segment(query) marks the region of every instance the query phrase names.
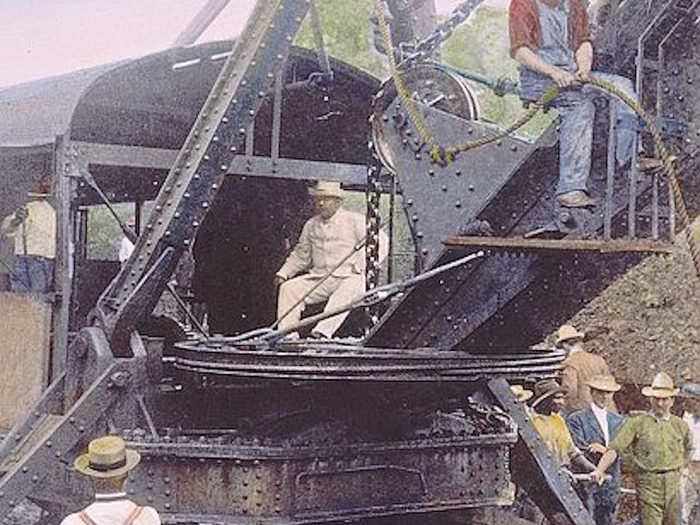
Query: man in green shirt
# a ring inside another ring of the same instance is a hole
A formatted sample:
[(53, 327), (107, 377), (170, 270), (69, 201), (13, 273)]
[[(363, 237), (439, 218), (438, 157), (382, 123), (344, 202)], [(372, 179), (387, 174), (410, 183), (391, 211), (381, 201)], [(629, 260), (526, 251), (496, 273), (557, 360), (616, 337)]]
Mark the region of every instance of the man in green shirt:
[(674, 387), (673, 381), (667, 373), (660, 372), (655, 377), (650, 387), (643, 387), (642, 394), (650, 400), (650, 412), (630, 418), (621, 428), (598, 463), (592, 477), (600, 482), (605, 472), (614, 462), (618, 455), (631, 462), (636, 474), (636, 486), (638, 505), (642, 525), (681, 525), (681, 496), (680, 485), (681, 471), (689, 462), (692, 451), (692, 437), (688, 425), (680, 418), (671, 414), (671, 408), (680, 389)]

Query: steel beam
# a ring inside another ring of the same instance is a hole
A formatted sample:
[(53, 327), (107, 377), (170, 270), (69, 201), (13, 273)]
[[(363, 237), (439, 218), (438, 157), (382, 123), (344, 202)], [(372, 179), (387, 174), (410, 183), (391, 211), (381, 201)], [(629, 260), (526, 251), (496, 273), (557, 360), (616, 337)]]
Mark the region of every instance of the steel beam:
[(523, 404), (518, 402), (510, 390), (508, 383), (503, 378), (488, 382), (489, 389), (506, 412), (517, 423), (519, 440), (514, 451), (513, 462), (518, 468), (512, 468), (515, 483), (523, 487), (552, 523), (562, 523), (555, 516), (562, 513), (572, 525), (595, 525), (594, 521), (573, 489), (567, 476), (561, 471), (556, 459), (543, 441), (531, 421), (530, 417), (526, 412)]
[(210, 25), (220, 13), (230, 2), (230, 0), (210, 0), (197, 14), (190, 22), (185, 29), (181, 32), (173, 43), (173, 47), (179, 47), (193, 44)]
[(66, 354), (68, 346), (68, 331), (71, 307), (74, 266), (74, 255), (71, 248), (74, 237), (74, 227), (76, 210), (71, 206), (75, 196), (75, 180), (79, 167), (72, 157), (72, 152), (69, 144), (61, 137), (56, 137), (53, 157), (55, 178), (54, 183), (56, 199), (56, 255), (54, 275), (54, 283), (56, 298), (54, 306), (52, 364), (50, 382), (62, 375), (65, 368)]
[[(138, 313), (130, 306), (137, 303), (144, 312), (153, 307), (165, 286), (165, 279), (159, 279), (153, 287), (144, 283), (153, 265), (167, 248), (174, 250), (174, 256), (169, 258), (162, 274), (168, 274), (173, 271), (182, 252), (189, 248), (237, 152), (240, 148), (265, 94), (270, 88), (278, 68), (282, 67), (294, 37), (309, 6), (306, 0), (268, 0), (258, 2), (212, 90), (173, 165), (156, 199), (152, 213), (135, 247), (134, 253), (99, 299), (96, 307), (100, 323), (108, 335), (114, 355), (129, 355), (128, 339), (133, 327), (133, 316), (124, 317), (124, 312)], [(139, 296), (138, 290), (149, 291), (149, 301)]]
[[(350, 185), (364, 185), (366, 181), (366, 165), (259, 156), (235, 155), (232, 160), (225, 175), (241, 176), (239, 175), (305, 180), (331, 180)], [(72, 142), (85, 163), (107, 166), (117, 166), (148, 169), (169, 170), (174, 166), (178, 151), (168, 149), (81, 142)]]
[[(147, 504), (155, 506), (167, 521), (211, 522), (218, 521), (251, 525), (322, 523), (395, 514), (407, 514), (470, 508), (488, 505), (509, 505), (512, 501), (508, 464), (510, 448), (516, 440), (515, 427), (509, 418), (489, 411), (473, 412), (467, 408), (462, 416), (443, 416), (451, 421), (438, 431), (410, 438), (376, 442), (353, 438), (351, 443), (305, 443), (275, 439), (264, 445), (235, 437), (181, 441), (176, 437), (166, 441), (133, 441), (129, 444), (141, 452), (144, 468), (130, 477), (128, 490)], [(485, 424), (480, 435), (468, 435), (474, 424)]]

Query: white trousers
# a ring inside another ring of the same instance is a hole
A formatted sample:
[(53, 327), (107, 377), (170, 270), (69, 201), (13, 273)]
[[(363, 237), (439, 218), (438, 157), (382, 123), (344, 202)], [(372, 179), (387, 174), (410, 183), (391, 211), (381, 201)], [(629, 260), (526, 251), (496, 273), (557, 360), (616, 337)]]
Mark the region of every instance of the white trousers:
[[(323, 312), (330, 311), (351, 302), (365, 291), (365, 276), (358, 274), (340, 277), (330, 276), (312, 292), (285, 317), (279, 324), (278, 329), (286, 329), (300, 322), (302, 311), (306, 305), (319, 303), (328, 300)], [(312, 288), (317, 284), (321, 276), (305, 274), (285, 281), (280, 285), (278, 303), (278, 319), (287, 312)], [(319, 322), (313, 330), (322, 334), (330, 339), (350, 312), (345, 312)]]

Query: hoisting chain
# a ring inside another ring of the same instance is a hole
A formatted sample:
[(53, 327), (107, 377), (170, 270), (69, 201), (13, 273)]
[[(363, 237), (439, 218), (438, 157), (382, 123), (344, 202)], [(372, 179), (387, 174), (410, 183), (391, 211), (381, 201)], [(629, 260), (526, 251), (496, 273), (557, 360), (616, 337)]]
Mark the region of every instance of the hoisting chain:
[[(412, 99), (404, 82), (402, 73), (397, 66), (391, 42), (390, 29), (381, 6), (381, 0), (373, 0), (377, 20), (389, 61), (391, 74), (399, 97), (420, 138), (428, 148), (432, 161), (443, 166), (452, 162), (458, 153), (481, 147), (507, 137), (530, 121), (540, 110), (548, 106), (560, 93), (560, 88), (555, 84), (535, 101), (525, 113), (508, 127), (491, 136), (485, 136), (473, 141), (469, 141), (445, 148), (440, 145), (430, 131)], [(674, 160), (665, 146), (660, 133), (654, 122), (638, 102), (613, 84), (589, 75), (581, 84), (588, 84), (617, 97), (630, 107), (646, 123), (653, 140), (656, 153), (663, 161), (663, 170), (668, 178), (669, 186), (678, 216), (680, 229), (684, 231), (696, 273), (700, 279), (700, 250), (694, 238), (681, 188), (678, 181), (678, 174)]]
[[(366, 197), (367, 206), (366, 217), (366, 242), (365, 246), (366, 268), (366, 290), (375, 289), (379, 284), (381, 268), (380, 261), (380, 229), (381, 225), (380, 206), (380, 201), (382, 190), (382, 185), (380, 179), (380, 162), (376, 160), (368, 167)], [(369, 319), (369, 327), (373, 326), (379, 321), (380, 305), (366, 306), (366, 312)]]
[(443, 22), (438, 25), (429, 35), (419, 42), (415, 44), (404, 43), (400, 44), (401, 58), (400, 67), (409, 66), (416, 62), (420, 62), (430, 59), (441, 44), (451, 37), (455, 29), (460, 26), (484, 0), (466, 0), (453, 9), (449, 17)]
[(547, 104), (559, 94), (559, 89), (555, 86), (544, 93), (540, 99), (532, 104), (526, 113), (518, 119), (512, 125), (496, 134), (460, 144), (445, 149), (439, 145), (428, 128), (423, 117), (411, 97), (404, 81), (403, 76), (398, 67), (394, 56), (390, 33), (390, 28), (383, 11), (382, 0), (373, 0), (378, 25), (385, 49), (389, 50), (387, 54), (390, 66), (390, 70), (397, 92), (408, 115), (415, 127), (420, 138), (427, 147), (433, 162), (443, 165), (452, 162), (458, 153), (477, 148), (505, 138), (523, 126), (538, 114), (540, 109)]

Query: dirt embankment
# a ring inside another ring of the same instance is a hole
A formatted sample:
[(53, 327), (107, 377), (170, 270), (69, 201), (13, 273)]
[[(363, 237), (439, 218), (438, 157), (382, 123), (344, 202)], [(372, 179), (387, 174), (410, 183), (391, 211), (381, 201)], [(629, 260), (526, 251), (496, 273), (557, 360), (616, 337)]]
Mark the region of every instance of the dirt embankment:
[[(650, 256), (632, 269), (574, 316), (569, 322), (587, 333), (586, 348), (604, 357), (619, 382), (630, 384), (648, 384), (658, 371), (666, 371), (678, 382), (700, 382), (700, 280), (697, 276), (683, 236), (679, 236), (678, 249), (671, 256)], [(700, 218), (694, 222), (694, 234), (700, 243)]]

